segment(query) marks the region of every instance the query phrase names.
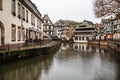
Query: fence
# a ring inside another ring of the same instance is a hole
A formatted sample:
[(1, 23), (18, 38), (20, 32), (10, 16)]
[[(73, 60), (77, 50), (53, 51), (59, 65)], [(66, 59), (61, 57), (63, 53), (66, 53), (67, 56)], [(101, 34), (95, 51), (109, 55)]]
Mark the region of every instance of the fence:
[(38, 47), (49, 46), (54, 43), (50, 41), (41, 41), (39, 42), (31, 42), (33, 43), (28, 42), (15, 44), (9, 44), (9, 43), (5, 45), (0, 46), (0, 51), (6, 51), (13, 50), (17, 50), (18, 49), (19, 50), (24, 49), (37, 48)]

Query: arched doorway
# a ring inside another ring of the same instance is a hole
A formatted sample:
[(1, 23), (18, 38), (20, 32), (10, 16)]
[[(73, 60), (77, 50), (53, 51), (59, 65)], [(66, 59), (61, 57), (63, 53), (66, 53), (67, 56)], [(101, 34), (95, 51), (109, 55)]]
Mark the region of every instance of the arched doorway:
[(4, 27), (3, 23), (0, 21), (0, 46), (5, 44), (5, 36), (4, 33), (5, 35)]

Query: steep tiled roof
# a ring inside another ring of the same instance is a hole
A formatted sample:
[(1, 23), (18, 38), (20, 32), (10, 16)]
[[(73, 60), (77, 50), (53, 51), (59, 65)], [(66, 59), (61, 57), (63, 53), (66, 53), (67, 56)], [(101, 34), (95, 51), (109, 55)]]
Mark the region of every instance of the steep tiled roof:
[(22, 4), (26, 6), (35, 14), (40, 18), (41, 18), (41, 14), (38, 10), (35, 4), (30, 0), (19, 0)]

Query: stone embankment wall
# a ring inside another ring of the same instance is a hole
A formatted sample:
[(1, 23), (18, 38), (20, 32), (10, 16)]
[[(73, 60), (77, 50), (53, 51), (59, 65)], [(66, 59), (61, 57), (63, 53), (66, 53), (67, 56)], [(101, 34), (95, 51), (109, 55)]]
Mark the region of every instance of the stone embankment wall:
[(19, 50), (17, 49), (18, 50), (14, 50), (4, 51), (0, 52), (0, 62), (2, 62), (9, 61), (14, 60), (12, 61), (20, 59), (27, 58), (40, 55), (45, 55), (55, 51), (59, 49), (57, 48), (59, 48), (61, 43), (55, 43), (55, 44), (47, 46), (42, 47), (38, 46), (39, 47), (34, 47), (26, 49), (27, 48), (23, 49), (25, 48)]
[(114, 50), (116, 53), (120, 53), (120, 41), (108, 41), (108, 47)]
[(96, 40), (92, 41), (87, 42), (90, 44), (95, 44), (100, 45), (98, 44), (102, 45), (106, 45), (107, 47), (108, 43), (107, 41), (100, 40), (102, 41)]
[(120, 53), (120, 41), (108, 41), (110, 40), (106, 41), (101, 41), (97, 40), (99, 41), (89, 41), (89, 44), (95, 44), (100, 45), (98, 44), (107, 46), (112, 49), (117, 53)]

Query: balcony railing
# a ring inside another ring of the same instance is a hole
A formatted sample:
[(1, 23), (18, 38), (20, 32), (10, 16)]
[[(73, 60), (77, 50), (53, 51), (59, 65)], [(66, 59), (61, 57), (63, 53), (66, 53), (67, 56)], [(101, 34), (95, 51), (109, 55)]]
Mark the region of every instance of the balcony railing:
[(82, 30), (84, 31), (80, 30), (78, 31), (74, 30), (73, 32), (96, 32), (93, 30)]
[(51, 29), (45, 29), (42, 31), (52, 31), (53, 32), (55, 30)]

